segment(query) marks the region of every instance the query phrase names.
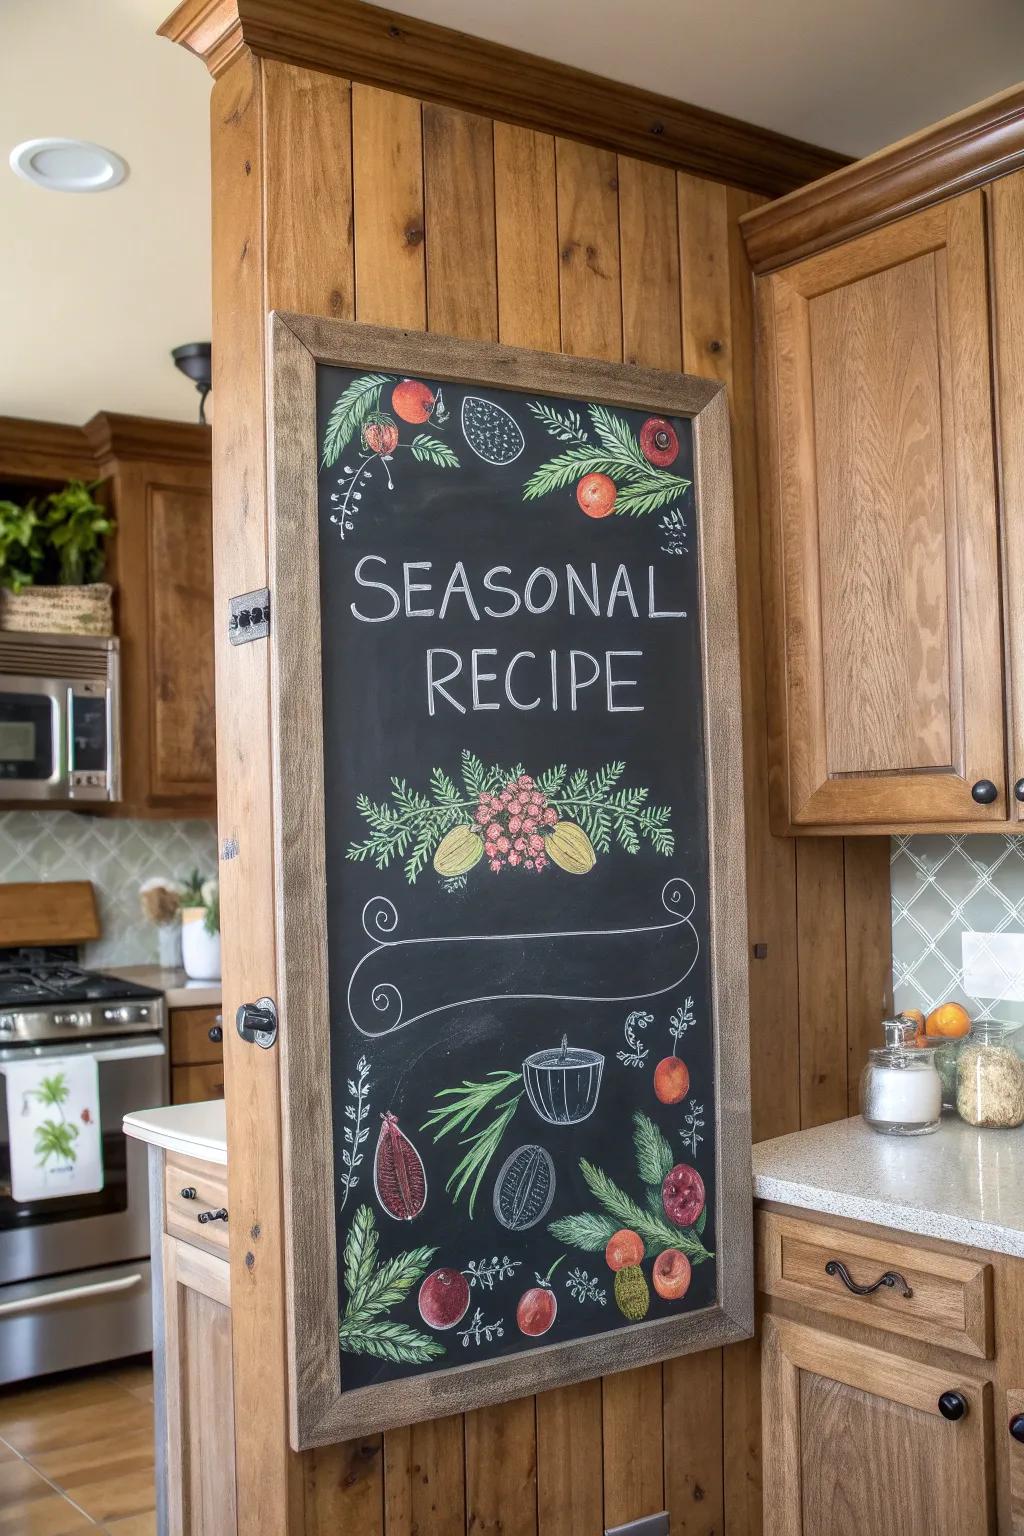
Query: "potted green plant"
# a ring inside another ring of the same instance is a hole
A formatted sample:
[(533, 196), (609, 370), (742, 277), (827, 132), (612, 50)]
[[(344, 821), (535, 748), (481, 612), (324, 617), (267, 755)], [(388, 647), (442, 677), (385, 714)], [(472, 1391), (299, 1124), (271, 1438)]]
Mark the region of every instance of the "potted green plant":
[(0, 629), (52, 633), (107, 635), (112, 633), (111, 586), (101, 581), (105, 564), (105, 540), (116, 524), (108, 511), (94, 496), (100, 482), (73, 481), (42, 497), (31, 497), (22, 505), (10, 500), (0, 500)]
[(219, 980), (220, 973), (219, 883), (215, 878), (203, 880), (198, 870), (194, 870), (187, 880), (182, 883), (180, 900), (181, 922), (182, 963), (188, 976), (194, 979)]

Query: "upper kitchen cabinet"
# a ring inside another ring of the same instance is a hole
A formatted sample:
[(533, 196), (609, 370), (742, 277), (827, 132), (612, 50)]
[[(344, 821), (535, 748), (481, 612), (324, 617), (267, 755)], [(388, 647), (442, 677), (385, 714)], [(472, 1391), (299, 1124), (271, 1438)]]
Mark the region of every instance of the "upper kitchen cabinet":
[(973, 192), (785, 268), (758, 281), (766, 552), (775, 811), (798, 828), (1004, 819), (1006, 813), (998, 549), (992, 430), (984, 212), (980, 192)]
[(119, 809), (127, 815), (211, 815), (215, 805), (215, 758), (213, 590), (210, 435), (207, 427), (109, 414), (92, 418), (85, 430), (95, 452), (100, 474), (110, 480), (117, 525), (107, 569), (115, 590), (115, 621), (121, 649), (123, 801)]
[[(1009, 130), (1004, 97), (747, 216), (743, 230), (757, 276), (759, 429), (772, 814), (775, 831), (786, 833), (1007, 826), (1020, 809), (1010, 786), (1024, 774), (1024, 715), (1009, 708), (1015, 677), (1024, 707), (1024, 599), (1004, 653), (1003, 611), (1014, 618), (1014, 599), (1002, 590), (1001, 538), (1010, 564), (1009, 477), (1002, 498), (997, 480), (999, 437), (1014, 437), (1018, 501), (1024, 477), (1020, 403), (999, 434), (993, 408), (996, 361), (1012, 376), (1012, 352), (998, 328), (1015, 317), (1020, 338), (1024, 201), (1017, 176), (988, 184), (1005, 164), (1008, 131), (1024, 145), (1020, 93), (1014, 93)], [(1012, 550), (1024, 577), (1023, 529)], [(990, 225), (1001, 208), (1004, 233)], [(1002, 249), (1002, 274), (992, 263)]]
[[(17, 499), (55, 488), (70, 479), (103, 482), (99, 495), (111, 505), (117, 527), (108, 549), (107, 578), (113, 586), (114, 628), (120, 647), (120, 709), (121, 797), (116, 803), (75, 802), (75, 807), (99, 813), (140, 817), (211, 816), (215, 809), (215, 752), (210, 428), (204, 426), (114, 414), (98, 414), (84, 428), (0, 417), (0, 493)], [(39, 810), (39, 800), (23, 804)]]

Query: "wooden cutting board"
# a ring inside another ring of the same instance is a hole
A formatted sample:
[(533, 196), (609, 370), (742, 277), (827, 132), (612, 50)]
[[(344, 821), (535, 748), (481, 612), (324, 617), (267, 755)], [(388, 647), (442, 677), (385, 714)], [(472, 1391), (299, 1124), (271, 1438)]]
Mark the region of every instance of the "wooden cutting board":
[(25, 882), (0, 884), (0, 948), (22, 945), (75, 944), (100, 938), (101, 932), (95, 895), (90, 881), (70, 881), (66, 882)]

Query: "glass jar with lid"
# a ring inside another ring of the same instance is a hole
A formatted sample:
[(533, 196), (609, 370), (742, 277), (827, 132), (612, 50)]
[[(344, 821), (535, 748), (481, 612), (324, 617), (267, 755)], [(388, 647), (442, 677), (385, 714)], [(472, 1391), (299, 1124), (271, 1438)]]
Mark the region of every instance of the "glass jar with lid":
[(1018, 1042), (1019, 1026), (993, 1021), (977, 1022), (957, 1058), (957, 1109), (962, 1119), (973, 1126), (991, 1128), (1014, 1128), (1024, 1123), (1024, 1066)]
[(860, 1104), (862, 1117), (872, 1129), (887, 1134), (905, 1136), (927, 1134), (939, 1126), (942, 1109), (942, 1086), (935, 1064), (933, 1049), (913, 1045), (914, 1024), (902, 1018), (883, 1020), (885, 1045), (871, 1049), (860, 1082)]

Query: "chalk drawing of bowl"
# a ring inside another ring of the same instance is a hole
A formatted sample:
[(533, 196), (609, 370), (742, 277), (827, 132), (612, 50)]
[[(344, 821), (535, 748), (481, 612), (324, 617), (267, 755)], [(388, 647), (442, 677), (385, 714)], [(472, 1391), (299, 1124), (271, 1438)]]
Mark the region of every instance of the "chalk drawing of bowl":
[(601, 1084), (604, 1062), (604, 1056), (587, 1049), (568, 1047), (567, 1037), (563, 1036), (561, 1046), (532, 1053), (523, 1063), (522, 1072), (526, 1094), (533, 1109), (546, 1122), (553, 1125), (565, 1125), (578, 1123), (588, 1118), (596, 1108)]

